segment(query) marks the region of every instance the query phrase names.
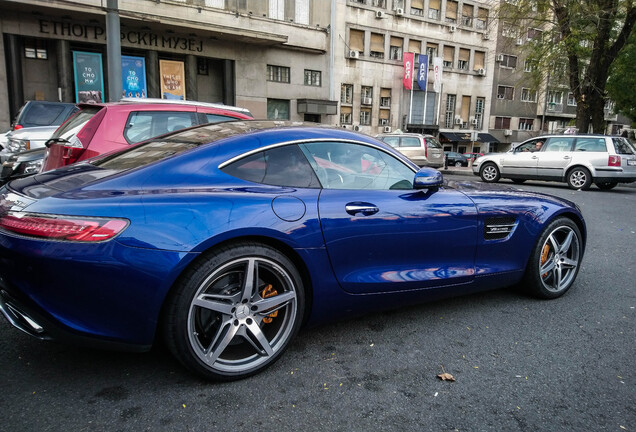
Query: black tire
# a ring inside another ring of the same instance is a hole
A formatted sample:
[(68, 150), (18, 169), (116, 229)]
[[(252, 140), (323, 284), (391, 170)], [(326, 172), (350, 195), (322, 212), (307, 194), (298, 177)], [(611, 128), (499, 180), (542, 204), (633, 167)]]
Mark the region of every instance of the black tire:
[(602, 190), (610, 190), (617, 186), (618, 183), (616, 182), (608, 182), (604, 183), (595, 183), (598, 188)]
[(167, 345), (174, 356), (192, 372), (209, 379), (227, 381), (244, 378), (260, 372), (278, 360), (300, 328), (304, 311), (304, 291), (301, 277), (291, 261), (277, 250), (259, 243), (241, 243), (211, 252), (191, 266), (184, 274), (174, 288), (166, 304), (163, 330)]
[(500, 178), (500, 172), (496, 164), (490, 162), (483, 165), (480, 170), (480, 177), (484, 182), (489, 183), (493, 183), (497, 182)]
[(543, 231), (533, 249), (527, 265), (522, 285), (530, 294), (543, 299), (552, 299), (563, 295), (573, 284), (578, 273), (583, 255), (583, 240), (578, 226), (569, 218), (560, 217), (548, 224)]
[(566, 180), (568, 185), (571, 189), (580, 190), (588, 190), (592, 183), (592, 177), (588, 169), (581, 167), (575, 167), (568, 172)]
[(527, 180), (525, 179), (511, 179), (513, 183), (517, 184), (521, 184), (525, 182)]

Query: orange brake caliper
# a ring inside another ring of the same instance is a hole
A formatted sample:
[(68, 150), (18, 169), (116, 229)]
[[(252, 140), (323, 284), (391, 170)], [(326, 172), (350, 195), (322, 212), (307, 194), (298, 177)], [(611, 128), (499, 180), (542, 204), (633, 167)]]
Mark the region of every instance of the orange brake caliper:
[[(261, 297), (264, 299), (270, 297), (278, 295), (278, 293), (273, 287), (270, 283), (265, 288), (261, 293)], [(276, 311), (263, 318), (263, 322), (267, 324), (271, 323), (274, 320), (272, 319), (278, 316), (278, 311)]]
[[(540, 265), (543, 266), (547, 260), (549, 255), (550, 249), (550, 248), (549, 244), (545, 244), (543, 248), (540, 260)], [(542, 278), (545, 278), (547, 276), (547, 272), (542, 275)]]

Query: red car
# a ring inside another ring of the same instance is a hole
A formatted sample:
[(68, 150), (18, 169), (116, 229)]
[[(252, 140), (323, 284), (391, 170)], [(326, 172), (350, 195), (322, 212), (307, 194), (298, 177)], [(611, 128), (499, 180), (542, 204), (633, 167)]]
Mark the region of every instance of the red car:
[(170, 101), (158, 99), (133, 99), (120, 102), (95, 104), (79, 104), (80, 110), (57, 129), (47, 144), (48, 149), (41, 172), (47, 171), (100, 155), (122, 149), (160, 135), (197, 125), (237, 119), (252, 119), (251, 113), (245, 109), (225, 105), (185, 101)]

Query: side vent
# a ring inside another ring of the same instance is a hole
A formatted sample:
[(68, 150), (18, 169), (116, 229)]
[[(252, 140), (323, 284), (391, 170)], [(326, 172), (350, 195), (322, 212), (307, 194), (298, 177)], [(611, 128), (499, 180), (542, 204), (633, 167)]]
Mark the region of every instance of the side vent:
[(503, 216), (499, 217), (490, 217), (485, 219), (484, 224), (484, 236), (485, 240), (493, 240), (506, 238), (513, 230), (516, 224), (516, 219), (511, 216)]

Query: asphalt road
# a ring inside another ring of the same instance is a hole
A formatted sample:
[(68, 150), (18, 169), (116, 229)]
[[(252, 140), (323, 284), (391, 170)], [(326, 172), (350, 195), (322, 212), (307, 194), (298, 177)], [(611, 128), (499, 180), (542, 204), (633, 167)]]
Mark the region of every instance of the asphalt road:
[[(161, 347), (146, 354), (127, 354), (98, 351), (36, 341), (0, 321), (0, 431), (226, 431), (230, 430), (367, 431), (376, 430), (455, 431), (636, 431), (636, 188), (622, 186), (605, 193), (594, 188), (586, 192), (573, 192), (561, 184), (527, 183), (519, 187), (565, 197), (579, 204), (586, 218), (589, 232), (586, 254), (575, 286), (561, 299), (540, 302), (511, 290), (501, 290), (402, 309), (303, 331), (280, 361), (266, 372), (244, 381), (225, 384), (206, 383), (189, 374)], [(443, 371), (453, 374), (457, 382), (443, 382), (435, 377)]]

